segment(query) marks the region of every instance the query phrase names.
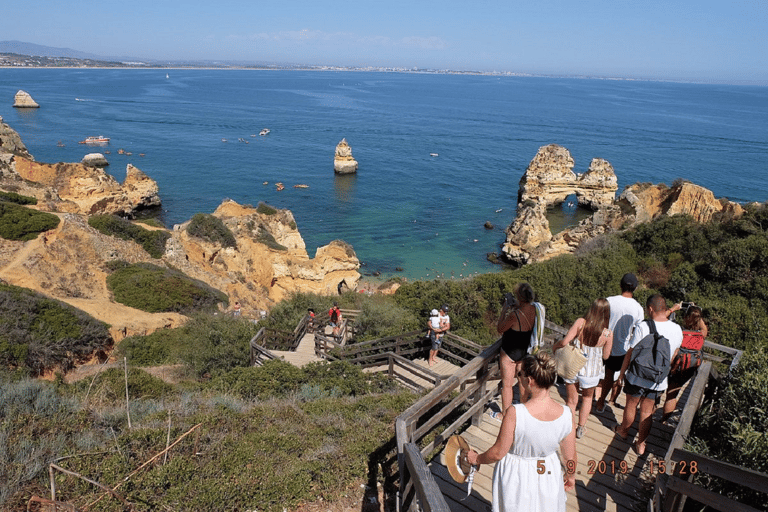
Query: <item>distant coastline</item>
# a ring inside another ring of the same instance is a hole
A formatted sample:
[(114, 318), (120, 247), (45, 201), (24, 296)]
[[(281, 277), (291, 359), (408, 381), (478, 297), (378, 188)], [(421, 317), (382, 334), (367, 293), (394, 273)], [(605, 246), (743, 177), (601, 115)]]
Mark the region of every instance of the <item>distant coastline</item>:
[(333, 66), (326, 65), (258, 64), (203, 62), (172, 62), (166, 63), (135, 61), (117, 61), (60, 57), (35, 56), (0, 52), (0, 68), (37, 69), (130, 69), (189, 70), (193, 69), (208, 70), (239, 70), (361, 72), (455, 75), (530, 78), (560, 78), (594, 80), (675, 83), (710, 84), (721, 84), (751, 86), (768, 86), (768, 82), (760, 81), (744, 81), (684, 80), (657, 78), (622, 77), (589, 75), (563, 75), (537, 74), (507, 71), (456, 70), (408, 67), (367, 66), (363, 67)]

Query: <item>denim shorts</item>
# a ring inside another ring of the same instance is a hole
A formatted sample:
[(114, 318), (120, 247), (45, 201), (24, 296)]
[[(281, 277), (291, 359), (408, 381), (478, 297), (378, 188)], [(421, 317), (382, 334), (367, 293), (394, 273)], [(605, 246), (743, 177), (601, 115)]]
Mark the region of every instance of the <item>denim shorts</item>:
[(624, 385), (624, 392), (629, 396), (637, 397), (643, 399), (650, 399), (654, 401), (654, 402), (658, 402), (659, 399), (664, 392), (641, 387), (626, 382)]

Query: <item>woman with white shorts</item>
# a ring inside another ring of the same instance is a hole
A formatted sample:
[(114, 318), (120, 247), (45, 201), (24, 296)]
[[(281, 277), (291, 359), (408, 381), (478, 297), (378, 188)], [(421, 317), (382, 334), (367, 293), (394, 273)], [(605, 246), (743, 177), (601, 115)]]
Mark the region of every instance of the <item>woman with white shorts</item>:
[(574, 380), (565, 379), (567, 392), (567, 404), (575, 415), (575, 411), (580, 389), (581, 401), (576, 432), (577, 439), (582, 437), (586, 429), (586, 425), (591, 409), (595, 389), (605, 374), (605, 369), (603, 361), (609, 357), (611, 353), (613, 335), (611, 331), (607, 329), (610, 315), (610, 305), (604, 297), (593, 302), (587, 315), (583, 318), (577, 319), (564, 338), (553, 346), (553, 353), (572, 342), (583, 354), (588, 359)]

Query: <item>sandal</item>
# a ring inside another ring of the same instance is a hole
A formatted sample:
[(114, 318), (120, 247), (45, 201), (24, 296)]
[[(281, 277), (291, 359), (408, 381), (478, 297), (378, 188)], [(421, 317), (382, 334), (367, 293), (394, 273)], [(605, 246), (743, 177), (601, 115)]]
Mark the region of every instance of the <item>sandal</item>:
[(628, 434), (623, 436), (619, 433), (620, 424), (616, 424), (613, 428), (614, 433), (622, 439), (622, 440), (627, 441), (628, 437)]
[(638, 456), (640, 456), (644, 455), (646, 447), (645, 442), (640, 443), (636, 442), (632, 444), (632, 447), (635, 452)]

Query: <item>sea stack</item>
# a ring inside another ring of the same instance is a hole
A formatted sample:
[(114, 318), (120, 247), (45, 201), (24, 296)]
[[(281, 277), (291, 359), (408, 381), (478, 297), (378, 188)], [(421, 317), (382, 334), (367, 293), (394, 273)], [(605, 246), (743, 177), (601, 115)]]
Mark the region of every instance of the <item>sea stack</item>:
[(84, 156), (81, 162), (84, 165), (94, 167), (104, 167), (109, 165), (108, 161), (102, 153), (91, 153)]
[(15, 96), (15, 101), (13, 107), (20, 108), (39, 108), (39, 104), (35, 102), (29, 94), (23, 90), (19, 90)]
[(334, 170), (336, 174), (348, 174), (355, 173), (358, 168), (358, 162), (353, 157), (351, 148), (345, 139), (344, 139), (336, 146), (334, 161)]

